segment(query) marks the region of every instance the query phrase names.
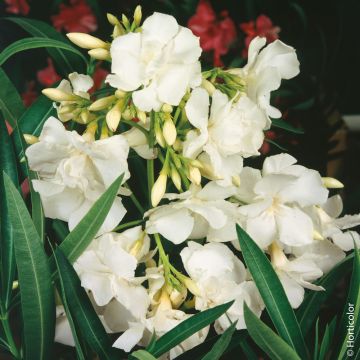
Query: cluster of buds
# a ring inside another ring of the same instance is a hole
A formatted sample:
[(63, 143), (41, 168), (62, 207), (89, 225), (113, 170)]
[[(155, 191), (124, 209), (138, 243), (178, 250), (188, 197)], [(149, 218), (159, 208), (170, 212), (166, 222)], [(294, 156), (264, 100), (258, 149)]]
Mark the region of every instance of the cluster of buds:
[(120, 36), (130, 32), (134, 32), (141, 31), (141, 28), (139, 28), (141, 22), (142, 16), (142, 12), (141, 7), (139, 4), (135, 9), (133, 17), (133, 22), (131, 23), (127, 16), (123, 13), (120, 21), (115, 15), (109, 13), (107, 14), (107, 18), (109, 22), (113, 27), (112, 38), (114, 39)]
[(246, 93), (246, 82), (240, 77), (238, 73), (231, 70), (223, 70), (219, 68), (216, 68), (202, 73), (203, 75), (202, 87), (208, 91), (209, 95), (212, 95), (216, 88), (220, 90), (231, 98), (239, 97)]
[(161, 112), (155, 114), (154, 124), (154, 128), (155, 136), (157, 142), (160, 146), (164, 148), (168, 146), (173, 146), (177, 138), (177, 131), (171, 114), (173, 110), (172, 105), (164, 104)]

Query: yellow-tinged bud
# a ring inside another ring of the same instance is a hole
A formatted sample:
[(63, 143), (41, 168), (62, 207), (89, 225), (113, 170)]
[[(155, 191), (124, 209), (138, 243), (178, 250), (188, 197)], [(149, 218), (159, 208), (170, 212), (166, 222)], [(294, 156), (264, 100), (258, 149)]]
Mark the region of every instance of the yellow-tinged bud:
[(181, 279), (182, 282), (191, 293), (196, 296), (200, 296), (201, 294), (201, 293), (197, 285), (192, 279), (188, 277), (183, 277), (185, 278)]
[(161, 295), (159, 301), (158, 309), (162, 311), (172, 309), (172, 307), (170, 299), (166, 289), (163, 287), (161, 291)]
[(169, 118), (165, 120), (163, 128), (163, 135), (166, 142), (169, 146), (173, 145), (176, 140), (177, 134), (176, 128), (173, 122), (170, 118)]
[(158, 178), (155, 182), (152, 188), (151, 193), (151, 198), (152, 206), (155, 207), (157, 206), (163, 197), (166, 191), (167, 179), (167, 174), (164, 172), (160, 172), (160, 174)]
[(122, 112), (122, 117), (126, 120), (132, 120), (133, 117), (130, 109), (128, 108), (127, 107), (123, 113)]
[(179, 308), (186, 298), (187, 294), (187, 288), (184, 286), (182, 286), (180, 290), (180, 291), (174, 288), (172, 290), (169, 295), (172, 306), (172, 307), (176, 309)]
[(189, 166), (189, 180), (196, 185), (200, 185), (201, 183), (201, 174), (199, 169), (195, 167), (191, 166)]
[(181, 182), (181, 178), (178, 172), (174, 166), (171, 166), (171, 173), (170, 173), (172, 181), (177, 189), (178, 191), (182, 191)]
[(57, 102), (66, 101), (74, 101), (79, 100), (79, 97), (73, 94), (70, 94), (56, 88), (47, 88), (42, 90), (42, 93), (50, 99)]
[(181, 151), (183, 147), (183, 142), (182, 144), (181, 140), (177, 139), (176, 140), (173, 145), (174, 150), (179, 152)]
[(87, 124), (89, 122), (90, 118), (91, 118), (88, 110), (83, 110), (80, 114), (80, 122), (83, 124)]
[(137, 110), (137, 116), (140, 121), (144, 124), (146, 123), (147, 117), (145, 112), (140, 110)]
[(142, 9), (140, 5), (138, 5), (135, 9), (133, 19), (134, 17), (134, 21), (137, 27), (138, 26), (139, 26), (141, 22), (142, 16)]
[(343, 188), (344, 186), (340, 181), (334, 178), (330, 177), (322, 177), (322, 181), (324, 186), (327, 188), (334, 189)]
[(324, 240), (324, 238), (318, 231), (314, 230), (313, 231), (313, 239), (316, 240)]
[(120, 23), (114, 27), (112, 35), (113, 38), (116, 38), (120, 36), (125, 34), (125, 31), (122, 25)]
[(191, 309), (195, 308), (195, 297), (192, 297), (192, 298), (186, 301), (183, 306), (184, 306), (185, 309)]
[(115, 96), (120, 99), (125, 97), (126, 94), (127, 93), (122, 90), (119, 89), (115, 91)]
[(157, 265), (154, 259), (152, 258), (148, 259), (145, 263), (145, 264), (147, 268), (156, 267)]
[(117, 17), (110, 13), (107, 13), (107, 18), (109, 23), (114, 26), (119, 24), (119, 21)]
[(203, 164), (198, 160), (191, 160), (191, 165), (200, 169), (203, 168)]
[(203, 79), (201, 84), (201, 88), (202, 87), (207, 91), (210, 96), (212, 96), (216, 89), (214, 85), (209, 81), (205, 79)]
[(37, 138), (36, 136), (29, 134), (23, 134), (25, 141), (27, 144), (31, 145), (36, 143), (39, 142), (38, 136)]
[(103, 122), (102, 126), (101, 131), (100, 139), (104, 139), (109, 137), (108, 127), (107, 126), (106, 122)]
[(117, 98), (113, 95), (105, 97), (104, 97), (97, 100), (88, 107), (88, 110), (91, 111), (99, 111), (107, 108), (111, 105), (113, 104), (113, 103)]
[(116, 131), (121, 119), (121, 108), (123, 103), (120, 99), (106, 115), (106, 122), (108, 126), (111, 131)]
[(88, 34), (76, 32), (71, 32), (73, 33), (68, 33), (67, 36), (71, 42), (72, 42), (78, 46), (85, 49), (94, 49), (101, 48), (108, 49), (110, 45), (100, 39)]
[(166, 113), (172, 113), (173, 109), (173, 107), (172, 106), (168, 104), (164, 104), (162, 107), (162, 111)]
[(18, 288), (19, 284), (19, 283), (16, 279), (14, 282), (13, 280), (12, 286), (12, 290), (14, 290)]
[(88, 125), (84, 134), (82, 135), (85, 140), (90, 142), (95, 140), (95, 135), (97, 128), (98, 125), (97, 122), (93, 122)]
[(288, 260), (282, 249), (277, 245), (278, 244), (274, 242), (270, 245), (269, 249), (272, 265), (273, 263), (274, 268), (283, 268), (288, 262)]
[(238, 187), (240, 186), (241, 182), (240, 177), (238, 175), (234, 175), (233, 177), (232, 175), (232, 181), (233, 185), (237, 186)]
[(74, 106), (72, 105), (64, 105), (60, 104), (62, 105), (58, 108), (58, 111), (57, 109), (58, 114), (64, 114), (69, 113), (75, 110)]
[(158, 122), (155, 122), (154, 133), (155, 131), (155, 137), (157, 142), (160, 146), (164, 148), (166, 144), (165, 145), (165, 140), (163, 134), (163, 132), (161, 130)]
[(126, 28), (130, 27), (130, 22), (128, 18), (127, 18), (125, 14), (122, 14), (122, 22), (125, 27)]
[(95, 59), (100, 60), (109, 60), (111, 59), (109, 50), (101, 48), (95, 48), (97, 49), (92, 49), (88, 51), (89, 56)]

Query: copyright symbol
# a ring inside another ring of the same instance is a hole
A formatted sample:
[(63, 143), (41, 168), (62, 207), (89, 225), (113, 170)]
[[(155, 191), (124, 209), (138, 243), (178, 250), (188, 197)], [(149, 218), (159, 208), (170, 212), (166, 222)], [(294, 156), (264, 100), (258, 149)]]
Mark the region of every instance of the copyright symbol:
[(351, 349), (348, 349), (347, 351), (347, 355), (348, 357), (352, 357), (354, 353), (355, 352)]

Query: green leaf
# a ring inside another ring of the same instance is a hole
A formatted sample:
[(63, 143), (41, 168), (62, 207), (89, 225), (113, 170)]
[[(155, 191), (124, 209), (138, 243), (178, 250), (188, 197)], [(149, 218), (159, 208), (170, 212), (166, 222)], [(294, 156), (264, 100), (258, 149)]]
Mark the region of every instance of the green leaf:
[(300, 128), (297, 128), (288, 123), (281, 119), (272, 119), (272, 126), (283, 129), (284, 130), (297, 134), (304, 134), (304, 130)]
[(352, 253), (340, 262), (328, 273), (319, 280), (316, 284), (323, 287), (326, 291), (313, 291), (308, 293), (305, 297), (303, 302), (299, 308), (296, 313), (300, 326), (304, 335), (308, 333), (320, 310), (321, 305), (329, 298), (333, 292), (340, 279), (344, 277), (349, 272), (351, 268), (354, 255)]
[(246, 325), (249, 333), (252, 338), (259, 347), (264, 351), (266, 355), (275, 360), (301, 360), (297, 353), (281, 338), (276, 334), (255, 315), (251, 311), (248, 307), (244, 301), (244, 316)]
[(14, 239), (15, 256), (17, 265), (21, 298), (21, 309), (23, 321), (23, 333), (25, 344), (25, 359), (47, 359), (51, 358), (51, 350), (54, 336), (55, 322), (55, 310), (53, 290), (51, 280), (51, 276), (46, 255), (37, 232), (20, 194), (8, 176), (4, 172), (4, 178), (6, 197)]
[(0, 67), (0, 108), (2, 111), (5, 118), (14, 129), (18, 120), (25, 110), (23, 103), (19, 94), (12, 82), (8, 77), (4, 71)]
[(265, 141), (273, 145), (279, 149), (285, 152), (289, 151), (284, 147), (276, 142), (270, 139), (265, 138)]
[(236, 323), (232, 323), (230, 327), (227, 328), (208, 353), (203, 357), (202, 356), (202, 360), (216, 360), (220, 359), (220, 358), (226, 350), (229, 345), (234, 332), (236, 328)]
[(315, 103), (315, 99), (316, 98), (312, 97), (296, 105), (291, 107), (292, 110), (297, 110), (295, 111), (301, 110), (301, 111), (310, 109)]
[(0, 285), (1, 289), (1, 307), (4, 312), (8, 309), (11, 300), (12, 286), (15, 276), (15, 271), (14, 240), (13, 233), (9, 217), (9, 213), (5, 199), (5, 192), (3, 176), (3, 172), (7, 173), (11, 180), (17, 188), (19, 186), (16, 159), (13, 144), (9, 135), (5, 122), (0, 113), (0, 193), (1, 201), (0, 206), (1, 230), (0, 253), (0, 273), (1, 281)]
[[(41, 21), (31, 19), (16, 17), (9, 17), (4, 19), (11, 21), (15, 23), (21, 27), (26, 31), (35, 37), (39, 37), (52, 39), (56, 40), (61, 41), (67, 44), (71, 44), (63, 35), (58, 32), (51, 26)], [(86, 69), (84, 65), (83, 57), (73, 53), (66, 52), (62, 49), (54, 48), (48, 48), (49, 55), (53, 58), (55, 62), (62, 74), (67, 76), (70, 73), (76, 71), (82, 73), (84, 73)]]
[(306, 346), (299, 325), (280, 281), (267, 257), (259, 247), (241, 227), (237, 224), (236, 228), (241, 250), (245, 261), (261, 295), (271, 319), (280, 336), (303, 358), (307, 358)]
[[(124, 175), (120, 175), (112, 184), (99, 198), (80, 222), (68, 235), (59, 246), (61, 250), (72, 264), (77, 259), (88, 246), (95, 237), (97, 233), (104, 221), (116, 197)], [(50, 259), (51, 268), (54, 269), (54, 259), (52, 255)]]
[(328, 324), (327, 323), (326, 327), (322, 340), (321, 346), (320, 348), (318, 360), (325, 360), (325, 357), (327, 353), (332, 342), (336, 324), (336, 317), (334, 317), (332, 321)]
[(213, 322), (222, 315), (230, 308), (234, 301), (232, 301), (198, 313), (185, 320), (178, 325), (174, 328), (162, 336), (155, 342), (152, 348), (146, 348), (153, 356), (158, 357), (170, 350), (177, 345), (192, 335), (205, 327)]
[(13, 43), (4, 49), (0, 54), (0, 66), (4, 64), (10, 57), (20, 52), (27, 50), (41, 48), (53, 48), (65, 50), (72, 53), (76, 54), (83, 59), (84, 62), (87, 66), (87, 62), (84, 56), (76, 49), (72, 46), (62, 41), (40, 37), (30, 37), (32, 38), (27, 38), (19, 40)]
[(348, 337), (348, 330), (350, 314), (349, 309), (351, 304), (354, 310), (351, 314), (353, 318), (353, 328), (356, 338), (356, 332), (360, 333), (360, 322), (359, 318), (360, 308), (360, 252), (355, 248), (354, 253), (353, 271), (351, 278), (350, 286), (347, 298), (343, 312), (342, 316), (339, 323), (339, 330), (337, 336), (338, 339), (340, 339), (340, 346), (336, 352), (336, 359), (346, 358), (346, 354)]
[(148, 351), (144, 350), (138, 350), (134, 352), (130, 355), (133, 357), (140, 360), (156, 360), (156, 358), (151, 354)]
[(82, 286), (76, 272), (60, 248), (57, 248), (54, 254), (58, 265), (59, 271), (63, 284), (64, 295), (71, 315), (73, 320), (77, 324), (82, 336), (91, 348), (99, 355), (100, 359), (119, 359), (116, 355), (117, 351), (111, 347), (110, 339), (107, 334), (87, 295), (85, 290)]

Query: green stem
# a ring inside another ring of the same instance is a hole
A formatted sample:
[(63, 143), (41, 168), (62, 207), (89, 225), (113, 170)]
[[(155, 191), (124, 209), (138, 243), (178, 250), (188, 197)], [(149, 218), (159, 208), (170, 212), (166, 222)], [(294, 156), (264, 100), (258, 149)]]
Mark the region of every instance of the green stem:
[(129, 120), (121, 119), (121, 122), (130, 126), (130, 127), (134, 127), (141, 131), (146, 137), (149, 142), (149, 132), (147, 130), (137, 123), (133, 121)]
[(148, 191), (148, 195), (150, 207), (151, 207), (151, 191), (154, 184), (154, 160), (152, 159), (148, 160), (147, 161), (147, 173)]
[(122, 230), (135, 226), (139, 225), (144, 223), (146, 221), (143, 219), (139, 219), (141, 220), (136, 220), (125, 223), (118, 226), (114, 229), (112, 230), (115, 232), (121, 230)]
[(19, 351), (16, 345), (11, 331), (8, 315), (6, 314), (5, 316), (1, 317), (1, 320), (5, 335), (7, 343), (8, 347), (9, 345), (9, 350), (15, 359), (21, 359)]
[(131, 199), (135, 206), (138, 210), (142, 216), (144, 215), (145, 211), (144, 209), (136, 197), (134, 193), (130, 188), (128, 184), (125, 184), (124, 186), (131, 191), (130, 199)]

